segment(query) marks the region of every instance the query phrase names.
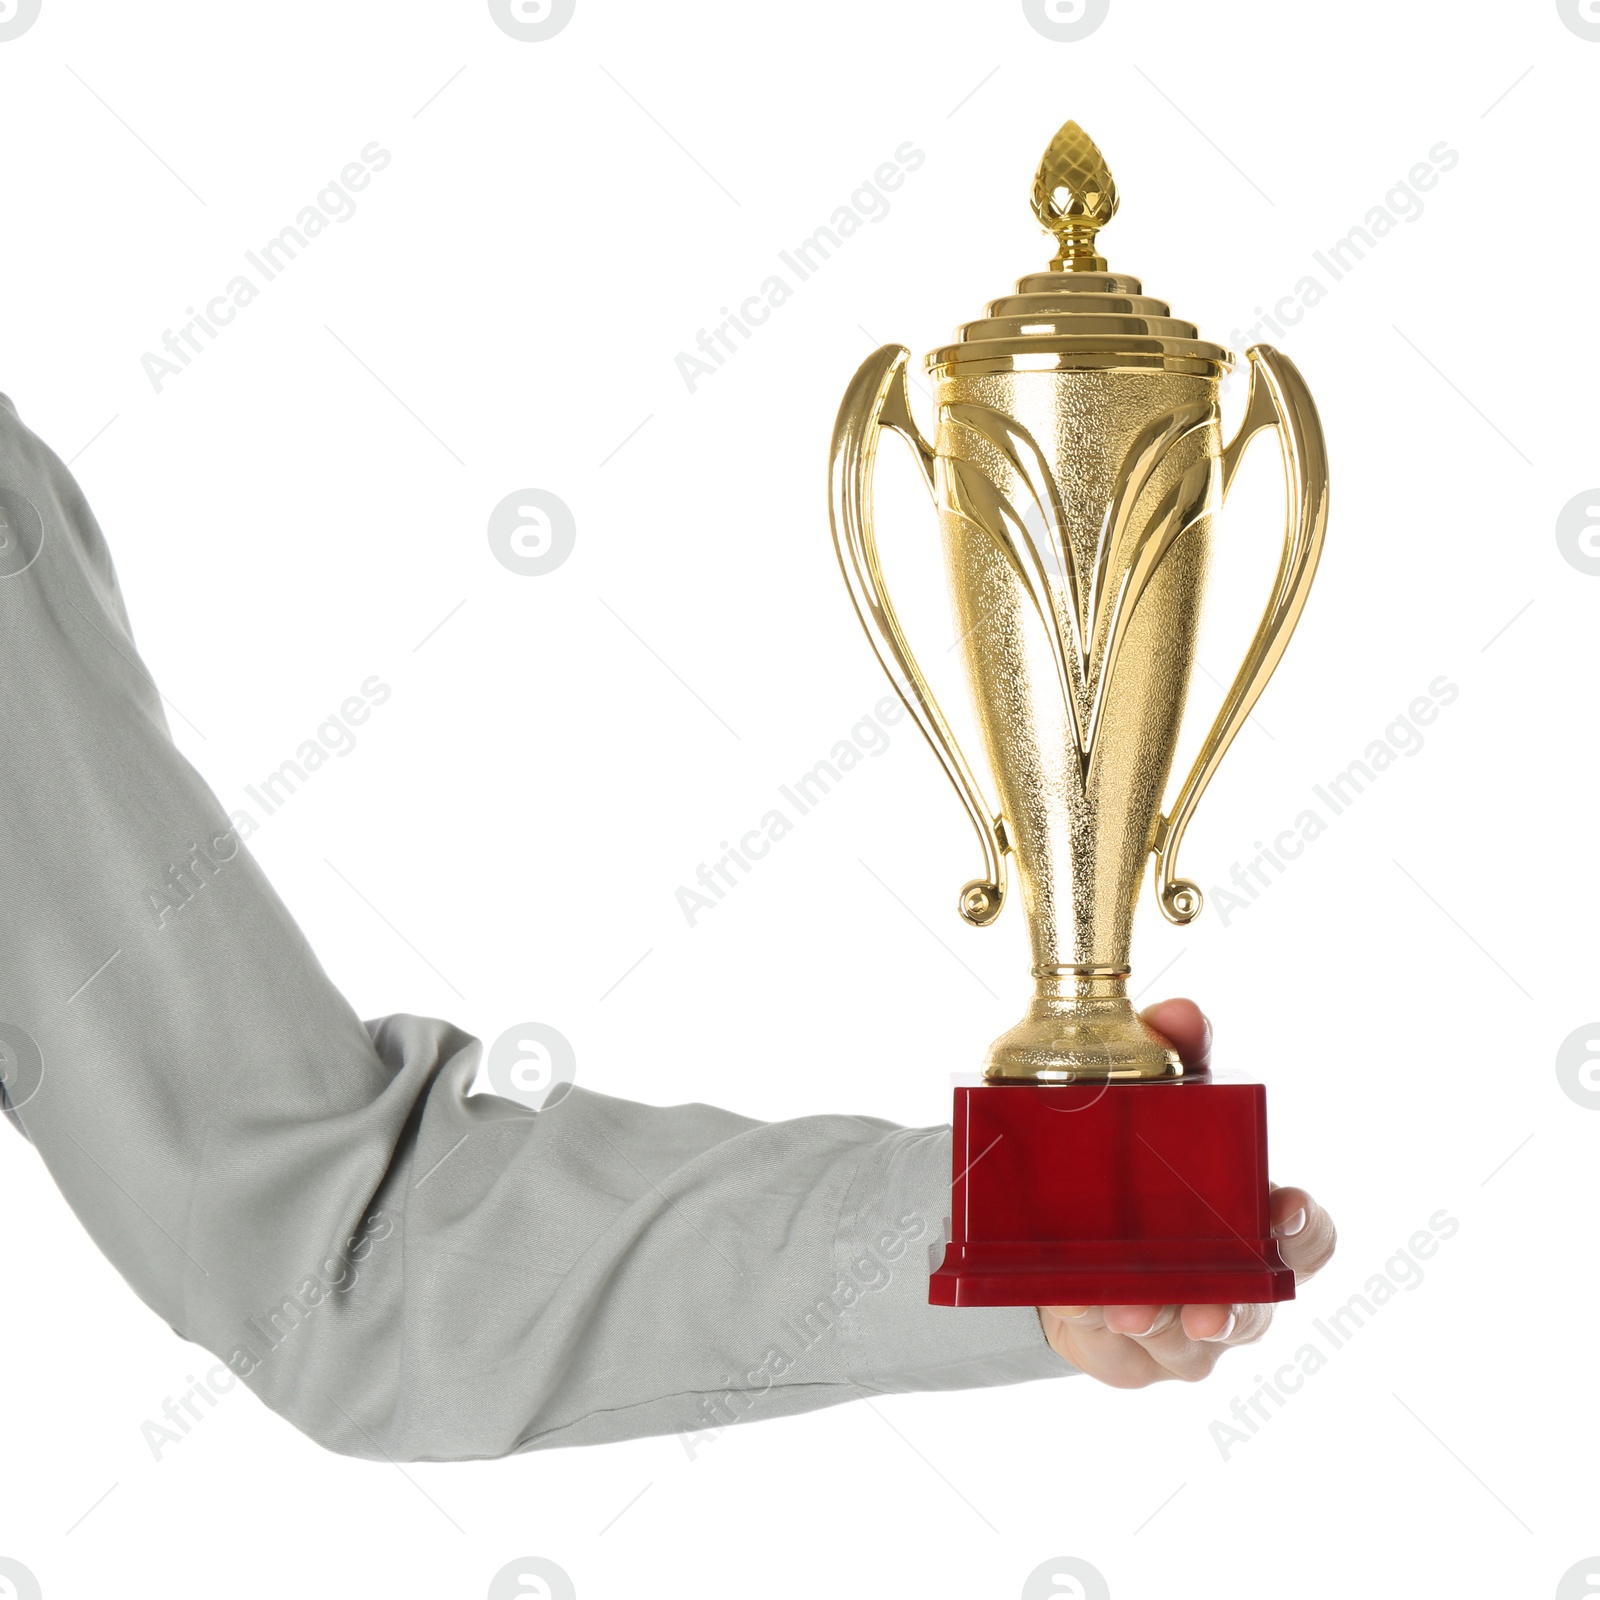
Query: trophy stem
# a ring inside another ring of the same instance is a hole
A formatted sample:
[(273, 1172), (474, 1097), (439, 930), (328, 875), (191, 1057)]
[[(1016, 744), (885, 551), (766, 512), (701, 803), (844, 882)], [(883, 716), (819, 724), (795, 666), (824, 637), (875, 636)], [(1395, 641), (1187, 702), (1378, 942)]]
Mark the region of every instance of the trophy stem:
[(1128, 967), (1038, 964), (1033, 969), (1035, 992), (1024, 1020), (992, 1044), (983, 1075), (988, 1083), (1042, 1084), (1169, 1082), (1209, 1076), (1185, 1067), (1176, 1052), (1141, 1021), (1127, 995)]

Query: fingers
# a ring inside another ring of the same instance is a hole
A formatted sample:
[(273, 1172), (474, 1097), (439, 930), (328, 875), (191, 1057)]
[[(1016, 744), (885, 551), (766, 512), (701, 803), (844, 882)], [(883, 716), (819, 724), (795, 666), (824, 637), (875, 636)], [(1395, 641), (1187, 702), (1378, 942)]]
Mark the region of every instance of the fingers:
[(1208, 1375), (1226, 1349), (1259, 1341), (1271, 1324), (1272, 1308), (1264, 1305), (1124, 1306), (1041, 1308), (1041, 1320), (1050, 1341), (1059, 1354), (1089, 1375), (1114, 1387), (1135, 1388), (1166, 1380), (1195, 1381)]
[(1100, 1308), (1102, 1325), (1112, 1331), (1140, 1340), (1146, 1349), (1176, 1352), (1183, 1342), (1216, 1344), (1229, 1347), (1258, 1340), (1270, 1321), (1270, 1307), (1253, 1305), (1191, 1305), (1187, 1306), (1112, 1306)]
[(1176, 1308), (1168, 1306), (1142, 1305), (1114, 1305), (1101, 1308), (1105, 1326), (1113, 1332), (1136, 1337), (1152, 1336), (1170, 1326), (1176, 1315)]
[(1092, 1307), (1041, 1308), (1041, 1320), (1049, 1342), (1059, 1355), (1087, 1375), (1114, 1388), (1141, 1388), (1170, 1375), (1137, 1340), (1112, 1331), (1104, 1325), (1104, 1308)]
[(1271, 1323), (1272, 1307), (1263, 1305), (1212, 1306), (1166, 1307), (1149, 1334), (1133, 1337), (1167, 1377), (1193, 1382), (1208, 1375), (1226, 1349), (1259, 1341)]
[(1305, 1190), (1293, 1186), (1273, 1188), (1270, 1203), (1272, 1233), (1277, 1240), (1285, 1264), (1295, 1271), (1297, 1284), (1321, 1269), (1331, 1257), (1336, 1245), (1336, 1232), (1331, 1217)]
[(1273, 1307), (1265, 1304), (1235, 1304), (1228, 1306), (1184, 1307), (1183, 1322), (1185, 1332), (1195, 1341), (1215, 1345), (1219, 1350), (1258, 1342), (1271, 1324)]
[(1080, 1330), (1104, 1328), (1103, 1308), (1098, 1306), (1063, 1306), (1040, 1308), (1044, 1314), (1067, 1321)]
[(1209, 1020), (1194, 1002), (1186, 997), (1161, 1001), (1139, 1013), (1148, 1027), (1165, 1038), (1179, 1054), (1185, 1066), (1197, 1070), (1208, 1067), (1212, 1042), (1212, 1029)]
[(1230, 1305), (1189, 1305), (1182, 1308), (1181, 1319), (1184, 1332), (1190, 1339), (1198, 1341), (1219, 1342), (1226, 1340), (1232, 1333), (1237, 1320), (1237, 1308)]

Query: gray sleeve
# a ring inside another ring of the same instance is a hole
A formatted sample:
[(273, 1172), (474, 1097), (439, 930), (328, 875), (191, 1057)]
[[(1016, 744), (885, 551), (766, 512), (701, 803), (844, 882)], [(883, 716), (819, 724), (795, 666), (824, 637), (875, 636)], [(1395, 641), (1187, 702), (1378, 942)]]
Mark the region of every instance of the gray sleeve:
[(104, 538), (70, 474), (0, 396), (0, 1075), (7, 1113), (33, 1144), (83, 1225), (145, 1303), (184, 1337), (205, 1346), (268, 1405), (329, 1449), (374, 1459), (462, 1459), (675, 1431), (696, 1452), (729, 1424), (886, 1392), (1009, 1383), (1065, 1373), (1029, 1308), (951, 1310), (925, 1304), (929, 1249), (940, 1244), (950, 1182), (950, 1133), (837, 1114), (767, 1124), (702, 1105), (648, 1107), (577, 1088), (539, 1114), (496, 1096), (470, 1095), (480, 1042), (445, 1022), (402, 1014), (363, 1024), (336, 991), (204, 781), (171, 742), (158, 692), (138, 658)]

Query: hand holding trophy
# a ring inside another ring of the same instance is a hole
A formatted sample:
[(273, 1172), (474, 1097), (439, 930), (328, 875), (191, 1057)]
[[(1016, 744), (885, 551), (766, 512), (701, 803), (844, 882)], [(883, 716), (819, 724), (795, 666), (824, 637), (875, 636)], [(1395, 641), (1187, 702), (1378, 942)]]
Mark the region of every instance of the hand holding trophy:
[[(1127, 996), (1133, 912), (1147, 855), (1164, 915), (1185, 924), (1202, 908), (1199, 888), (1175, 874), (1178, 850), (1202, 793), (1275, 669), (1304, 605), (1323, 541), (1328, 497), (1325, 449), (1314, 406), (1295, 365), (1267, 345), (1249, 349), (1250, 385), (1243, 422), (1226, 445), (1219, 438), (1218, 384), (1234, 360), (1098, 255), (1096, 233), (1117, 211), (1117, 190), (1098, 148), (1070, 121), (1050, 141), (1034, 183), (1033, 210), (1058, 244), (1054, 259), (927, 358), (937, 420), (931, 441), (911, 418), (904, 346), (885, 346), (867, 360), (848, 388), (836, 424), (830, 467), (832, 530), (849, 590), (875, 651), (965, 804), (983, 850), (984, 874), (961, 889), (959, 914), (980, 928), (1000, 916), (1012, 858), (1028, 922), (1036, 988), (1025, 1018), (991, 1045), (982, 1080), (956, 1089), (952, 1240), (930, 1283), (930, 1301), (945, 1306), (1269, 1302), (1293, 1297), (1293, 1279), (1270, 1232), (1263, 1087), (1212, 1081), (1139, 1021)], [(1287, 527), (1281, 560), (1261, 622), (1193, 766), (1168, 810), (1162, 808), (1191, 673), (1214, 519), (1250, 441), (1268, 427), (1277, 431), (1288, 485)], [(1000, 806), (991, 809), (918, 667), (885, 588), (873, 532), (871, 487), (878, 441), (887, 428), (909, 441), (935, 501), (961, 656)]]

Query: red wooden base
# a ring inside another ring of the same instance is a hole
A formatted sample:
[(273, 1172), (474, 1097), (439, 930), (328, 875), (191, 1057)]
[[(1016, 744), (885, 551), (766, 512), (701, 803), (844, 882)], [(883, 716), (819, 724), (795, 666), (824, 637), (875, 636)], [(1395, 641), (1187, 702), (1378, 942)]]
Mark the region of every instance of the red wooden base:
[(1292, 1299), (1295, 1281), (1270, 1234), (1264, 1087), (1201, 1080), (1162, 1084), (961, 1086), (955, 1091), (951, 1241), (930, 1281), (929, 1302), (946, 1306), (1261, 1303)]

